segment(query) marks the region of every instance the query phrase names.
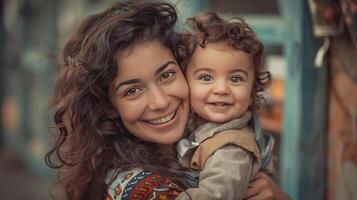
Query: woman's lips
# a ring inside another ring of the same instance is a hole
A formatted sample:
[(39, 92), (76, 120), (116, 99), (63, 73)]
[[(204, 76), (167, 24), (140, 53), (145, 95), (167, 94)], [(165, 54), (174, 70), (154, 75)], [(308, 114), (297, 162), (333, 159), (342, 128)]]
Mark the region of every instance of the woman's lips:
[(180, 106), (181, 108), (182, 106), (182, 101), (177, 107), (175, 110), (168, 114), (159, 118), (154, 119), (150, 120), (142, 120), (144, 123), (150, 127), (155, 128), (161, 129), (166, 128), (170, 128), (176, 121)]
[(170, 122), (175, 117), (177, 109), (175, 111), (163, 117), (157, 119), (151, 120), (146, 120), (144, 121), (150, 124), (157, 125), (158, 125)]

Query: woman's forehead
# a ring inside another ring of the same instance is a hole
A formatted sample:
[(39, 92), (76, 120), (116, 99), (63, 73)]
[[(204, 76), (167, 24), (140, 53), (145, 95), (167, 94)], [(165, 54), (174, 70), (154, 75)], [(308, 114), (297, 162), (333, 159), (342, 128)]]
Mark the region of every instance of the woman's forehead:
[(126, 78), (137, 77), (154, 74), (157, 69), (164, 64), (171, 61), (176, 63), (176, 61), (170, 50), (159, 42), (157, 41), (151, 41), (149, 42), (145, 42), (139, 43), (128, 49), (117, 54), (117, 58), (118, 70), (117, 78), (122, 78), (122, 77)]

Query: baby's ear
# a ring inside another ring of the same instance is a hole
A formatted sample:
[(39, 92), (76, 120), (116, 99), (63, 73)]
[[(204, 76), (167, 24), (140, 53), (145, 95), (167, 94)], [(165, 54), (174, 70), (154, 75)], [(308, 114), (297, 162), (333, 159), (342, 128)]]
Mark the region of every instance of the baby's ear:
[(255, 101), (256, 95), (255, 88), (253, 88), (251, 92), (250, 99), (250, 105), (253, 105)]

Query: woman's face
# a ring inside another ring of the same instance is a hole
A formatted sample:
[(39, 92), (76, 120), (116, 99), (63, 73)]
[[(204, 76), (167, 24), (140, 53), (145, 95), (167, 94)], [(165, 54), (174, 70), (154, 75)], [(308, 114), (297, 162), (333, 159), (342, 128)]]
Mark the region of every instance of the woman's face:
[(134, 135), (144, 140), (160, 144), (172, 144), (178, 141), (183, 135), (185, 127), (187, 122), (189, 110), (189, 96), (187, 83), (181, 70), (170, 50), (158, 42), (151, 42), (140, 43), (122, 52), (117, 55), (118, 67), (118, 71), (116, 76), (109, 89), (109, 93), (112, 103), (116, 109), (125, 127)]

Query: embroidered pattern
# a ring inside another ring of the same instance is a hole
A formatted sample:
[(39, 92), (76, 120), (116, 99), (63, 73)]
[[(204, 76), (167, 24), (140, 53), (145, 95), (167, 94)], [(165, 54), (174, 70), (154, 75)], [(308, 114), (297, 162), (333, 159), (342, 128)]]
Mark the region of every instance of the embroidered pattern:
[(110, 180), (107, 184), (107, 191), (106, 200), (116, 200), (120, 199), (125, 200), (144, 200), (150, 199), (155, 200), (164, 199), (166, 200), (175, 199), (183, 190), (173, 183), (172, 184), (171, 180), (165, 177), (145, 171), (136, 169), (132, 171), (120, 173), (112, 173)]

